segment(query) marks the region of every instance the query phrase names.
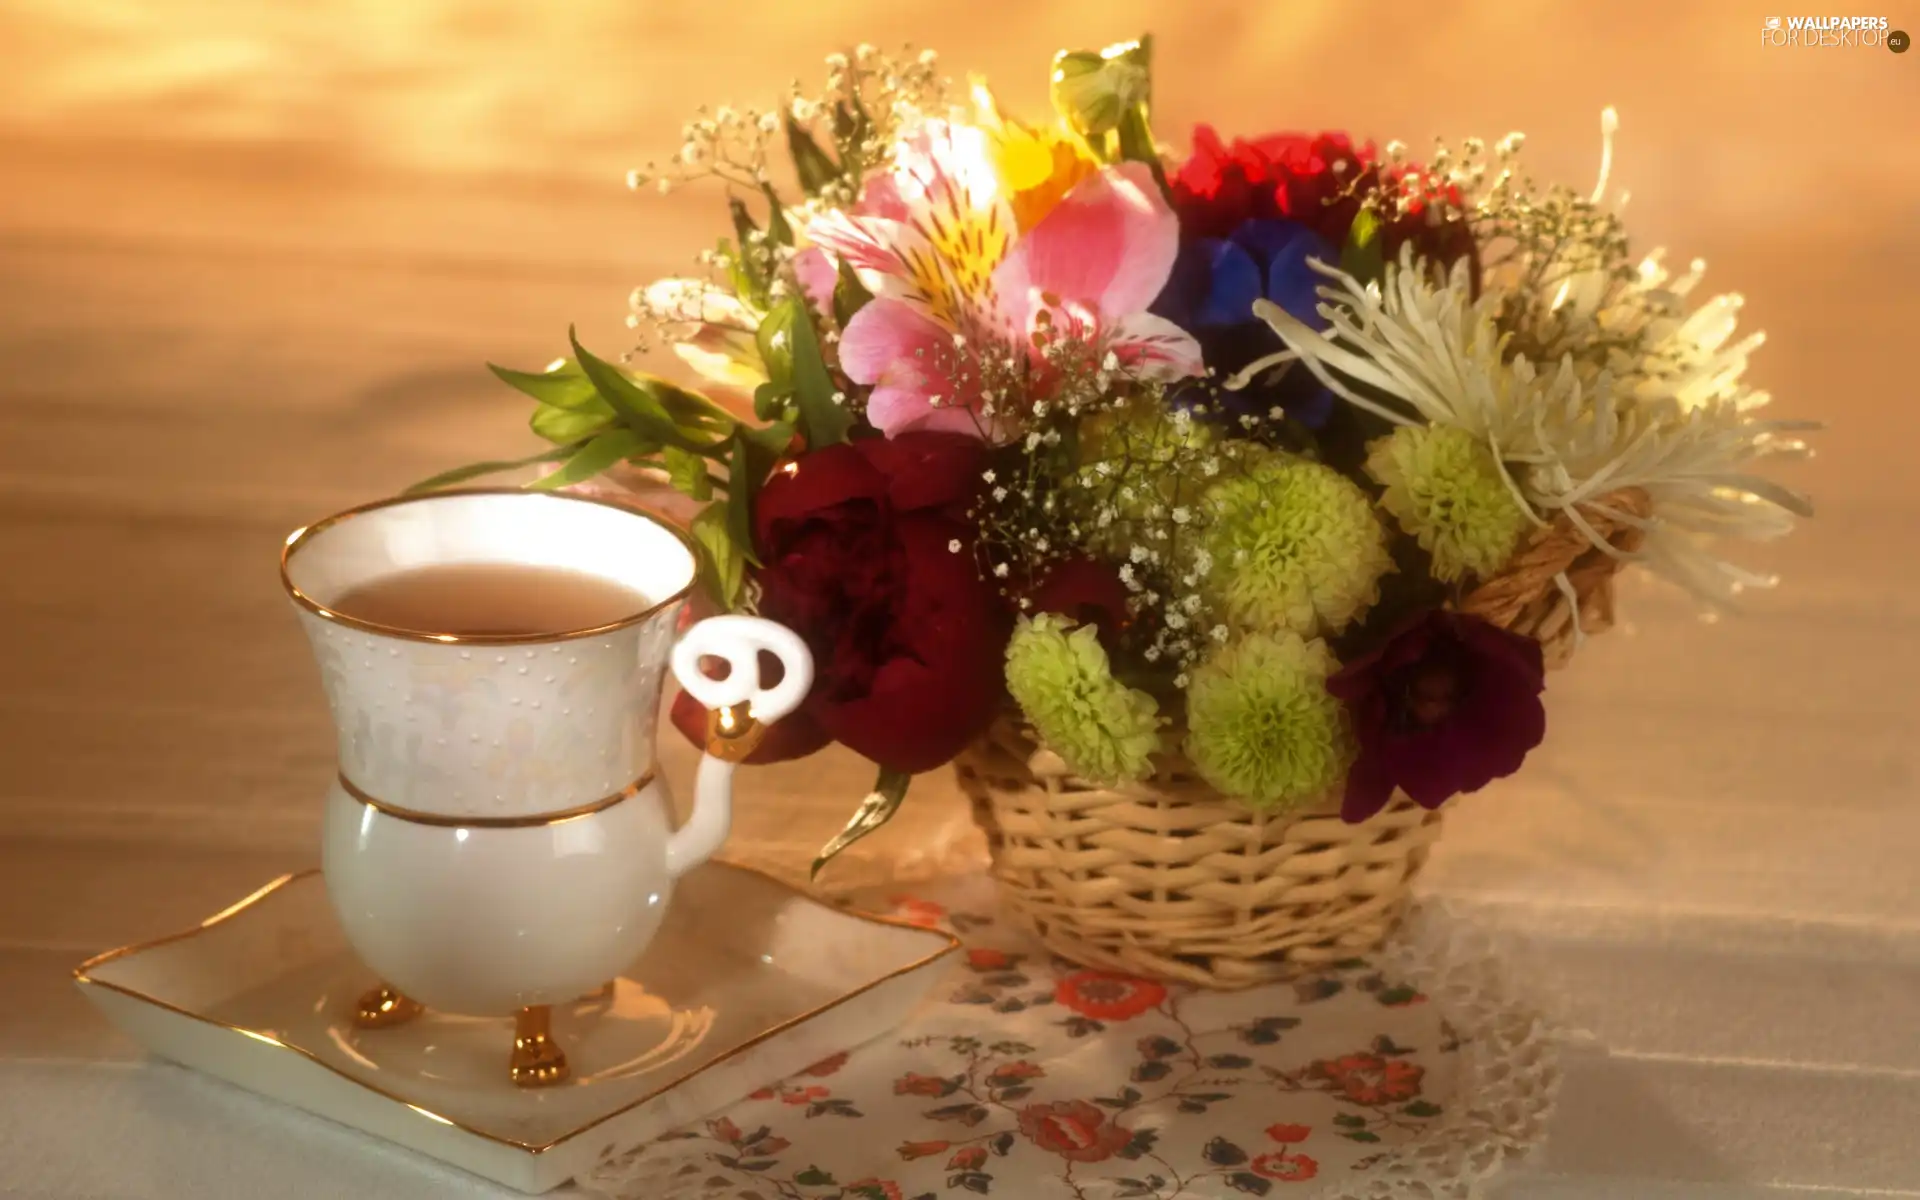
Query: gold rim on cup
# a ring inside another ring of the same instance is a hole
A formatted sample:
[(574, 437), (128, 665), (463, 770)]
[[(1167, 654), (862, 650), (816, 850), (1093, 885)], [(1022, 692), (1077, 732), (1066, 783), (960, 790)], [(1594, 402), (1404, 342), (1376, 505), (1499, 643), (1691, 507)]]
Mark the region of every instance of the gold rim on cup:
[[(690, 536), (657, 514), (612, 500), (551, 491), (532, 491), (518, 487), (482, 487), (454, 489), (385, 498), (349, 508), (294, 531), (285, 541), (280, 558), (280, 578), (287, 595), (302, 609), (330, 622), (362, 632), (406, 640), (444, 644), (505, 645), (546, 643), (598, 636), (635, 625), (688, 598), (698, 575), (699, 554)], [(317, 535), (359, 515), (391, 507), (448, 498), (488, 495), (515, 495), (558, 502), (597, 505), (648, 521), (669, 533), (687, 550), (694, 566), (686, 586), (639, 612), (596, 627), (529, 634), (461, 634), (412, 630), (369, 621), (325, 607), (298, 588), (290, 579), (289, 564), (294, 555)]]

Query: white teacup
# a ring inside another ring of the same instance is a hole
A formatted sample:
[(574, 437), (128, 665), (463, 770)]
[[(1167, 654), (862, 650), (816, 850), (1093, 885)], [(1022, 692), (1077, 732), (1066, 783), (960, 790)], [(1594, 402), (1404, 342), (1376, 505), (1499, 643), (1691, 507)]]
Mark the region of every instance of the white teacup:
[[(794, 709), (810, 687), (813, 663), (802, 640), (781, 625), (754, 617), (726, 616), (699, 622), (675, 645), (676, 626), (696, 574), (695, 556), (683, 535), (649, 515), (612, 503), (569, 495), (508, 490), (468, 490), (379, 502), (333, 516), (287, 538), (281, 574), (313, 647), (338, 731), (339, 776), (327, 800), (323, 863), (328, 889), (350, 945), (385, 985), (363, 999), (357, 1018), (365, 1027), (396, 1023), (426, 1008), (469, 1015), (518, 1017), (513, 1078), (527, 1084), (559, 1082), (567, 1069), (547, 1030), (548, 1008), (597, 991), (639, 959), (661, 922), (677, 876), (708, 859), (728, 836), (733, 765), (751, 751), (762, 727)], [(638, 611), (600, 627), (514, 635), (466, 635), (378, 626), (332, 607), (359, 585), (412, 569), (451, 563), (561, 568), (613, 581), (645, 598)], [(684, 687), (714, 712), (691, 818), (674, 831), (668, 792), (657, 772), (653, 734), (668, 661)], [(778, 656), (784, 676), (769, 689), (758, 682), (760, 650)], [(698, 669), (703, 655), (727, 660), (726, 678), (713, 680)]]

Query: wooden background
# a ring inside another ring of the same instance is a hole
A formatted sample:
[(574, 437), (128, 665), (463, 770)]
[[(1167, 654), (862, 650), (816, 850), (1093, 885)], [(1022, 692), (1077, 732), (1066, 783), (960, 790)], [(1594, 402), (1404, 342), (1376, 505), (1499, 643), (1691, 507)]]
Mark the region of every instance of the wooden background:
[[(1628, 628), (1595, 645), (1551, 689), (1552, 733), (1523, 776), (1459, 805), (1426, 886), (1538, 941), (1538, 964), (1577, 1002), (1613, 1056), (1575, 1065), (1551, 1153), (1524, 1195), (1920, 1195), (1920, 1160), (1903, 1140), (1920, 1111), (1920, 812), (1915, 802), (1920, 426), (1910, 381), (1920, 315), (1920, 53), (1761, 48), (1761, 4), (1500, 2), (1449, 4), (654, 4), (343, 0), (240, 6), (209, 0), (0, 0), (0, 489), (0, 978), (8, 987), (0, 1056), (28, 1069), (133, 1057), (73, 995), (65, 971), (85, 954), (187, 925), (278, 872), (310, 864), (332, 751), (324, 704), (272, 564), (288, 529), (456, 462), (528, 449), (523, 407), (480, 364), (544, 364), (575, 322), (588, 346), (618, 351), (628, 289), (681, 267), (724, 223), (715, 195), (629, 196), (623, 170), (673, 151), (680, 122), (697, 102), (751, 103), (853, 40), (937, 44), (951, 67), (986, 70), (1016, 105), (1038, 106), (1050, 51), (1157, 30), (1161, 135), (1179, 142), (1202, 113), (1239, 132), (1339, 124), (1409, 142), (1524, 127), (1540, 174), (1590, 181), (1601, 105), (1617, 103), (1624, 121), (1616, 167), (1643, 239), (1711, 260), (1709, 284), (1746, 293), (1749, 320), (1772, 336), (1752, 371), (1785, 413), (1833, 423), (1793, 480), (1816, 493), (1821, 518), (1792, 541), (1750, 556), (1787, 577), (1742, 619), (1703, 627), (1681, 599), (1647, 586), (1627, 588)], [(731, 853), (795, 877), (871, 781), (865, 763), (834, 753), (747, 781)], [(974, 850), (952, 786), (926, 776), (901, 821), (837, 867), (836, 887), (925, 872)]]

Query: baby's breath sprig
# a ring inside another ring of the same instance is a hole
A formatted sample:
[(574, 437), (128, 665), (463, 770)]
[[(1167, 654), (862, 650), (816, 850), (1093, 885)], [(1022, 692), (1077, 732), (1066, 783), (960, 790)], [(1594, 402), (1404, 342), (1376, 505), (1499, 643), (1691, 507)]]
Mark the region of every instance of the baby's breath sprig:
[(1120, 576), (1148, 626), (1141, 657), (1181, 676), (1219, 640), (1221, 625), (1210, 603), (1209, 577), (1215, 566), (1207, 548), (1208, 532), (1218, 514), (1213, 496), (1217, 480), (1233, 474), (1241, 457), (1256, 451), (1253, 443), (1218, 437), (1191, 408), (1170, 408), (1160, 389), (1143, 387), (1086, 423), (1080, 467), (1066, 484), (1067, 504), (1089, 528), (1087, 544), (1103, 557), (1119, 563)]
[[(717, 180), (728, 188), (736, 215), (736, 239), (695, 256), (707, 277), (759, 308), (793, 291), (791, 229), (816, 210), (852, 205), (865, 175), (885, 164), (902, 129), (923, 113), (945, 111), (952, 83), (939, 73), (936, 53), (907, 46), (894, 55), (863, 43), (850, 53), (827, 56), (825, 88), (811, 94), (797, 81), (778, 105), (769, 109), (701, 106), (683, 128), (680, 148), (667, 163), (652, 162), (627, 174), (630, 189), (655, 188), (664, 195), (694, 181)], [(682, 306), (657, 304), (643, 292), (635, 294), (628, 326), (641, 332), (643, 350), (648, 333), (670, 343), (688, 328)], [(781, 149), (798, 156), (823, 144), (834, 147), (834, 160), (817, 157), (795, 165), (805, 184), (811, 171), (829, 176), (802, 204), (789, 210), (778, 189), (784, 172), (775, 165)], [(766, 209), (763, 221), (748, 212), (747, 206)]]
[(1218, 436), (1206, 425), (1204, 411), (1170, 406), (1164, 386), (1134, 378), (1116, 358), (1067, 333), (1055, 337), (1044, 327), (1039, 338), (1048, 386), (1045, 399), (1029, 399), (1019, 414), (1025, 432), (988, 471), (980, 503), (973, 514), (982, 566), (1016, 607), (1031, 608), (1030, 594), (1063, 559), (1085, 555), (1112, 565), (1126, 592), (1132, 618), (1124, 648), (1134, 665), (1182, 687), (1188, 670), (1225, 636), (1226, 628), (1212, 610), (1207, 583), (1214, 565), (1205, 544), (1215, 508), (1210, 494), (1218, 480), (1232, 474), (1241, 456), (1259, 452), (1253, 444)]
[(782, 127), (778, 110), (738, 109), (724, 105), (714, 110), (702, 105), (695, 110), (694, 118), (683, 126), (680, 148), (665, 165), (650, 160), (643, 169), (630, 170), (626, 179), (631, 190), (653, 187), (664, 195), (687, 183), (709, 178), (754, 192), (771, 183), (770, 150)]
[(951, 105), (952, 80), (940, 73), (937, 52), (906, 45), (893, 54), (863, 42), (851, 52), (828, 55), (825, 92), (809, 94), (799, 82), (792, 85), (784, 111), (794, 128), (815, 144), (834, 147), (837, 176), (820, 187), (811, 204), (828, 208), (850, 206), (858, 197), (859, 185), (868, 173), (886, 164), (903, 129), (923, 117), (944, 114)]

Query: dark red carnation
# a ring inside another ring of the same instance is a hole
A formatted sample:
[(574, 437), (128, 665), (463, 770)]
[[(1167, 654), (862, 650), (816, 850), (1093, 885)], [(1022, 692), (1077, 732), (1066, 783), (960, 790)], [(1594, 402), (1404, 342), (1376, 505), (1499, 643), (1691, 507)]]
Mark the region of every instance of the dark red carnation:
[(1545, 732), (1543, 654), (1536, 640), (1503, 630), (1471, 615), (1436, 609), (1414, 617), (1375, 651), (1352, 662), (1328, 681), (1327, 689), (1345, 703), (1358, 739), (1358, 756), (1348, 775), (1342, 815), (1348, 822), (1361, 822), (1386, 807), (1397, 787), (1426, 808), (1436, 808), (1456, 794), (1472, 792), (1517, 770)]
[(808, 746), (807, 721), (822, 735), (896, 771), (921, 772), (944, 764), (986, 727), (1002, 697), (1001, 663), (1010, 623), (1003, 604), (975, 568), (966, 511), (981, 483), (984, 449), (976, 439), (955, 434), (917, 433), (825, 446), (777, 468), (757, 497), (754, 531), (761, 614), (791, 627), (806, 641), (815, 659), (816, 678), (791, 736), (795, 745)]

